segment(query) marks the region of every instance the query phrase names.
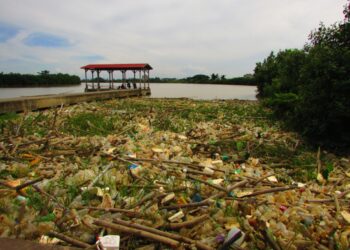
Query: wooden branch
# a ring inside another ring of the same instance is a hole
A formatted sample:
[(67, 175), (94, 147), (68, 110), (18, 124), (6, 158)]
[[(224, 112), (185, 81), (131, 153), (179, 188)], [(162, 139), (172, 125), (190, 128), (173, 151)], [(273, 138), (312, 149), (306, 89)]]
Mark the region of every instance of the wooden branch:
[(256, 192), (249, 194), (241, 196), (240, 198), (251, 197), (264, 194), (279, 192), (285, 191), (293, 189), (297, 189), (299, 187), (293, 186), (289, 187), (278, 187), (265, 190), (260, 190)]
[(51, 231), (47, 234), (51, 237), (54, 237), (66, 242), (74, 246), (82, 248), (87, 248), (91, 247), (91, 245), (86, 243), (73, 238), (60, 233), (54, 232), (55, 231)]
[(203, 206), (207, 206), (211, 204), (211, 201), (208, 199), (200, 202), (198, 202), (185, 204), (181, 204), (165, 206), (160, 207), (160, 209), (166, 209), (171, 210), (183, 208), (190, 208)]
[(96, 207), (86, 206), (88, 207), (83, 206), (79, 206), (78, 209), (85, 209), (101, 211), (110, 212), (120, 213), (127, 214), (129, 216), (140, 216), (141, 214), (140, 212), (133, 210), (124, 209), (116, 208), (106, 208)]
[[(164, 163), (171, 164), (182, 165), (195, 168), (203, 169), (205, 167), (197, 164), (182, 162), (170, 160), (162, 160), (154, 159), (138, 158), (134, 158), (128, 157), (125, 159), (130, 160), (132, 160), (138, 162), (152, 162), (160, 164)], [(225, 173), (225, 171), (218, 169), (212, 169), (215, 171), (221, 172)]]
[(130, 222), (114, 218), (116, 219), (113, 219), (114, 222), (127, 227), (130, 227), (156, 234), (156, 235), (160, 235), (181, 242), (189, 244), (195, 244), (195, 245), (198, 249), (207, 250), (212, 250), (214, 249), (202, 243), (180, 235), (162, 231), (157, 229), (138, 224), (131, 222)]
[(97, 177), (89, 184), (88, 189), (93, 187), (96, 183), (108, 170), (114, 166), (114, 163), (112, 162), (110, 163), (109, 163)]
[(226, 192), (226, 189), (225, 188), (215, 184), (211, 183), (207, 181), (202, 180), (190, 175), (189, 174), (188, 178), (202, 183), (212, 187), (220, 191)]
[(34, 184), (43, 180), (44, 179), (43, 177), (39, 177), (39, 178), (32, 180), (22, 184), (15, 187), (16, 191), (18, 192), (22, 189), (26, 187)]
[(111, 228), (111, 229), (126, 233), (135, 235), (141, 237), (150, 239), (168, 245), (173, 248), (177, 248), (180, 247), (180, 242), (169, 238), (142, 230), (117, 224), (107, 222), (107, 221), (97, 219), (95, 220), (94, 220), (93, 224), (104, 227)]
[(200, 216), (192, 220), (184, 221), (186, 222), (176, 223), (169, 223), (171, 224), (167, 225), (167, 228), (174, 230), (176, 230), (182, 228), (190, 228), (194, 226), (203, 222), (209, 218), (210, 217), (206, 214), (201, 216)]
[(244, 186), (248, 183), (250, 182), (246, 179), (247, 180), (243, 180), (235, 184), (230, 187), (227, 188), (225, 192), (218, 193), (213, 195), (202, 202), (208, 201), (212, 199), (221, 198), (225, 197), (228, 193), (232, 192), (234, 189)]
[(9, 188), (13, 190), (17, 190), (16, 191), (18, 194), (21, 190), (22, 189), (26, 187), (34, 184), (43, 180), (44, 179), (43, 177), (39, 177), (39, 178), (29, 181), (20, 185), (14, 187), (8, 184), (7, 181), (4, 181), (0, 180), (0, 185), (2, 185)]
[(33, 188), (38, 192), (43, 195), (48, 197), (48, 198), (54, 202), (59, 206), (64, 209), (66, 209), (66, 207), (59, 202), (56, 198), (57, 197), (55, 197), (48, 193), (43, 190), (37, 186), (35, 185), (33, 185)]

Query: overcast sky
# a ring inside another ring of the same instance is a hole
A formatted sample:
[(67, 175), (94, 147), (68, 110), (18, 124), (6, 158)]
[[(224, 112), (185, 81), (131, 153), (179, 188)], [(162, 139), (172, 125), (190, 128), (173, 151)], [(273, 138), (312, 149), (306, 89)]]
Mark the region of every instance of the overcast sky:
[(253, 72), (255, 63), (264, 59), (272, 49), (276, 51), (287, 48), (302, 48), (310, 31), (316, 28), (321, 21), (328, 25), (343, 19), (342, 10), (346, 0), (122, 0), (0, 0), (0, 72), (34, 73), (46, 69), (52, 72), (62, 72), (83, 75), (80, 66), (91, 63), (149, 63), (154, 69), (150, 76), (171, 77), (183, 77), (201, 73), (206, 74), (217, 73), (231, 77)]

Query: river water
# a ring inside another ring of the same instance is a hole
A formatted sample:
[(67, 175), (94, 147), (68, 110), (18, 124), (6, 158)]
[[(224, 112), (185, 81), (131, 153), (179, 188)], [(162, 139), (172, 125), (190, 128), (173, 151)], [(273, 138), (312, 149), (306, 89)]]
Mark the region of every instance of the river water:
[[(189, 84), (151, 83), (150, 85), (152, 94), (150, 98), (180, 98), (184, 97), (186, 98), (210, 100), (215, 99), (231, 99), (252, 100), (256, 100), (256, 86), (224, 85), (195, 84)], [(80, 93), (84, 92), (85, 84), (78, 85), (80, 86), (62, 87), (51, 87), (19, 88), (0, 88), (0, 99), (7, 98), (25, 96), (46, 95), (68, 93)]]

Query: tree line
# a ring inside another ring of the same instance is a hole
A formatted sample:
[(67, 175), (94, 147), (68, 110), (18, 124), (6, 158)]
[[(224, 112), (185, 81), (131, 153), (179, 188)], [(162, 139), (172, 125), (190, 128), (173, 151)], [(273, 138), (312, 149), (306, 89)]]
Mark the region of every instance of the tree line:
[(189, 77), (177, 79), (178, 78), (161, 78), (157, 77), (153, 78), (150, 78), (150, 82), (157, 83), (184, 83), (205, 84), (215, 84), (236, 85), (255, 85), (257, 84), (256, 80), (252, 74), (247, 74), (241, 77), (230, 78), (226, 78), (226, 76), (213, 73), (212, 75), (199, 74)]
[(56, 74), (50, 74), (50, 72), (46, 70), (40, 72), (36, 75), (30, 74), (8, 73), (4, 73), (0, 72), (0, 87), (42, 87), (63, 86), (78, 85), (82, 82), (79, 77), (74, 75), (64, 74), (60, 73)]
[(320, 143), (339, 145), (349, 145), (350, 141), (350, 0), (344, 7), (344, 19), (328, 27), (321, 23), (319, 27), (310, 33), (309, 38), (303, 49), (288, 49), (280, 51), (276, 54), (273, 52), (261, 62), (257, 63), (254, 72), (254, 76), (257, 82), (258, 96), (267, 105), (273, 109), (276, 116), (283, 119), (289, 126), (299, 131), (307, 137)]

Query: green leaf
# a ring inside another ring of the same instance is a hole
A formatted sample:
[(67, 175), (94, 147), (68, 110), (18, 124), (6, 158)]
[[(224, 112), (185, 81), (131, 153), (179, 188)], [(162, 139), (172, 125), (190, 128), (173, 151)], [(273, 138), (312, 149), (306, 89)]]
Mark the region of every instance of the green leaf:
[(38, 217), (36, 220), (36, 222), (48, 222), (53, 221), (57, 218), (56, 217), (54, 213), (51, 213), (45, 216)]

